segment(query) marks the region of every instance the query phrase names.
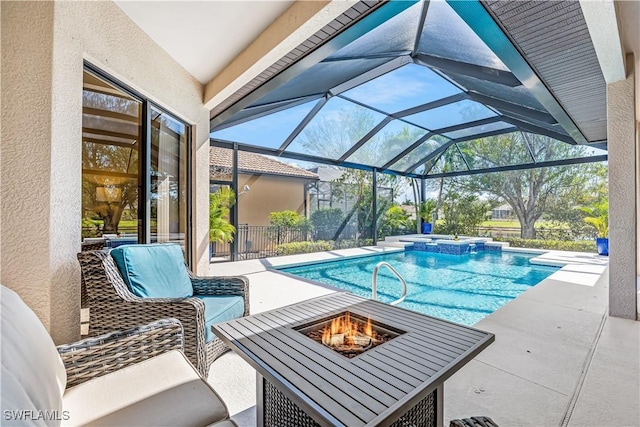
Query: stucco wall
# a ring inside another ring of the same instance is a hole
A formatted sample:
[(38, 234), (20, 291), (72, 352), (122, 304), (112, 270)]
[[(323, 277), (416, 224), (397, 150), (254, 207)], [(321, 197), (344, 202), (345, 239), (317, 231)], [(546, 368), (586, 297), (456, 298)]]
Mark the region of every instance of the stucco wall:
[(91, 62), (193, 125), (195, 175), (194, 244), (200, 271), (207, 269), (208, 189), (208, 113), (202, 102), (204, 88), (141, 30), (112, 2), (12, 2), (2, 1), (2, 35), (2, 224), (1, 283), (17, 291), (36, 312), (57, 342), (69, 342), (79, 336), (79, 270), (75, 256), (80, 244), (82, 87), (83, 58)]
[(258, 225), (269, 225), (269, 214), (275, 211), (292, 210), (304, 215), (304, 180), (266, 176), (240, 174), (238, 178), (238, 186), (241, 190), (245, 185), (249, 185), (250, 191), (239, 196), (238, 205), (238, 214), (239, 224)]
[[(0, 237), (0, 283), (16, 290), (27, 302), (46, 325), (50, 325), (51, 294), (56, 291), (51, 282), (51, 242), (49, 238), (51, 215), (50, 173), (51, 165), (51, 110), (52, 60), (53, 4), (45, 2), (21, 3), (1, 2), (1, 25), (2, 54), (1, 61), (1, 141), (2, 150), (1, 167), (2, 193), (0, 207), (2, 230)], [(57, 290), (67, 297), (71, 294), (68, 289)]]

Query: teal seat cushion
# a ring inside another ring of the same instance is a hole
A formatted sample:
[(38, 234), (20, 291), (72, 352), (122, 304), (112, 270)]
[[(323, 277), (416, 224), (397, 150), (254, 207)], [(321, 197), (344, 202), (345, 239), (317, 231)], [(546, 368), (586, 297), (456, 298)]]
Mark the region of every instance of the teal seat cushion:
[(124, 245), (113, 249), (110, 253), (119, 269), (124, 280), (133, 294), (145, 298), (181, 298), (193, 296), (193, 288), (185, 265), (181, 247), (177, 244), (156, 244)]
[(244, 313), (244, 299), (240, 296), (196, 296), (205, 303), (206, 342), (209, 342), (215, 338), (215, 334), (211, 330), (211, 325), (222, 322), (242, 317)]

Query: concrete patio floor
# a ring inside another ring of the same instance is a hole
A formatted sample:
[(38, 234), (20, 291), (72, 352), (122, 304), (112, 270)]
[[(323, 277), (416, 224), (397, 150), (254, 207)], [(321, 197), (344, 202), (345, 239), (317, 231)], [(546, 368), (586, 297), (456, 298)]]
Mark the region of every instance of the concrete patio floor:
[[(445, 420), (476, 415), (490, 416), (499, 426), (640, 426), (640, 322), (607, 317), (608, 294), (607, 259), (591, 254), (552, 251), (536, 257), (532, 262), (565, 267), (473, 326), (494, 333), (496, 341), (445, 383)], [(268, 310), (336, 291), (268, 269), (276, 266), (349, 256), (398, 251), (393, 248), (370, 247), (327, 252), (211, 265), (211, 275), (246, 275), (250, 281), (250, 301), (252, 314)], [(255, 371), (237, 355), (229, 351), (213, 363), (208, 380), (227, 403), (233, 419), (242, 427), (255, 427)]]

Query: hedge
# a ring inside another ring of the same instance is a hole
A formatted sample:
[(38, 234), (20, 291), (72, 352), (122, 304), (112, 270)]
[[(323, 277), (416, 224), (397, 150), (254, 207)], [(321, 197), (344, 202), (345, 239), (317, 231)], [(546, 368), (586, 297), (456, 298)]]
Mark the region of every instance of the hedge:
[(332, 242), (334, 249), (342, 249), (355, 248), (365, 246), (373, 246), (373, 239), (361, 239), (357, 240), (349, 239), (343, 239), (336, 242)]
[(324, 251), (328, 251), (333, 249), (333, 242), (325, 241), (304, 241), (300, 242), (294, 242), (282, 244), (275, 247), (276, 254), (277, 256), (298, 254), (305, 253), (310, 253)]
[(591, 240), (577, 241), (543, 240), (525, 239), (515, 238), (511, 239), (505, 238), (493, 238), (497, 241), (508, 242), (513, 247), (519, 247), (537, 249), (559, 250), (581, 252), (596, 252), (596, 246), (595, 241)]

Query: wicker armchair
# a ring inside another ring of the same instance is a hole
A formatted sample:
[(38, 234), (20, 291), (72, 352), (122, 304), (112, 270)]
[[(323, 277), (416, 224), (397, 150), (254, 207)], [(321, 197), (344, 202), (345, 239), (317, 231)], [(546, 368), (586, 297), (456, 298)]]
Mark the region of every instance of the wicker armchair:
[(102, 239), (98, 240), (85, 242), (81, 242), (81, 251), (99, 250), (103, 249), (106, 245), (106, 239)]
[[(85, 288), (90, 313), (89, 326), (89, 335), (93, 336), (127, 328), (165, 318), (175, 318), (181, 321), (184, 331), (184, 354), (206, 379), (211, 363), (229, 348), (217, 337), (206, 343), (205, 318), (205, 304), (197, 297), (185, 298), (142, 298), (135, 295), (128, 288), (108, 251), (90, 251), (78, 253), (83, 279), (82, 283)], [(194, 295), (206, 296), (227, 295), (241, 296), (244, 300), (244, 316), (249, 315), (249, 298), (248, 279), (242, 276), (230, 277), (197, 277), (189, 271)]]
[[(102, 239), (93, 241), (85, 242), (81, 242), (81, 252), (96, 250), (102, 250), (106, 245), (106, 239)], [(81, 280), (82, 284), (81, 287), (81, 308), (87, 308), (87, 302), (86, 287), (84, 284), (84, 278), (81, 272)]]

